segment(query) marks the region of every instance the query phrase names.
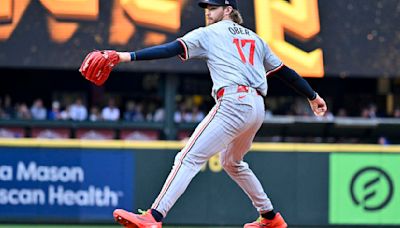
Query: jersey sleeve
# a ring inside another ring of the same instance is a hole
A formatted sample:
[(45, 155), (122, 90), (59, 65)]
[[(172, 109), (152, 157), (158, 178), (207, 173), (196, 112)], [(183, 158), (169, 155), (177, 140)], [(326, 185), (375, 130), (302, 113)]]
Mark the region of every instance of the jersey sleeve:
[(181, 59), (186, 60), (194, 58), (205, 58), (207, 57), (207, 53), (206, 46), (207, 40), (206, 29), (204, 28), (198, 28), (188, 33), (184, 36), (180, 38), (176, 39), (181, 43), (184, 48), (184, 52), (181, 56), (180, 54)]
[(283, 66), (283, 62), (273, 53), (269, 46), (265, 43), (264, 42), (265, 53), (264, 62), (263, 60), (265, 70), (267, 76), (271, 74), (272, 74), (278, 70)]

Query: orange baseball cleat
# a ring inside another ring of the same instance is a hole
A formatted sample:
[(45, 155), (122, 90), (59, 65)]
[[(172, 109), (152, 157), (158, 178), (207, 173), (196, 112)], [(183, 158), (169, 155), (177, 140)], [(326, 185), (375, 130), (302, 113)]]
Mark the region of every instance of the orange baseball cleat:
[(115, 221), (119, 223), (123, 226), (129, 228), (162, 228), (162, 223), (155, 220), (150, 211), (151, 210), (145, 211), (138, 210), (142, 214), (136, 214), (126, 211), (122, 209), (117, 209), (115, 210), (114, 210), (113, 214)]
[(244, 225), (244, 228), (287, 228), (287, 225), (280, 213), (277, 213), (273, 219), (271, 220), (269, 220), (260, 216), (256, 221), (252, 223), (248, 223)]

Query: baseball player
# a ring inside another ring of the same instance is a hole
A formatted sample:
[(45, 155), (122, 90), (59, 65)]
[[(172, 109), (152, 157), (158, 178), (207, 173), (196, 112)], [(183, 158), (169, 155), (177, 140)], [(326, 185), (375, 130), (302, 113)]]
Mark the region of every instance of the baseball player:
[(87, 79), (98, 85), (104, 83), (113, 67), (120, 62), (125, 62), (158, 59), (179, 56), (184, 60), (195, 58), (202, 59), (207, 62), (213, 83), (212, 94), (216, 101), (215, 105), (204, 119), (197, 127), (185, 146), (176, 156), (173, 167), (161, 191), (149, 210), (140, 214), (136, 214), (120, 209), (115, 210), (113, 214), (116, 221), (126, 227), (153, 228), (162, 227), (162, 221), (177, 200), (183, 193), (193, 178), (210, 157), (219, 151), (222, 166), (228, 174), (243, 190), (248, 196), (260, 214), (259, 220), (244, 225), (245, 228), (269, 227), (280, 228), (288, 227), (280, 213), (276, 213), (270, 200), (264, 191), (262, 185), (243, 158), (250, 148), (254, 137), (263, 122), (265, 112), (263, 98), (267, 93), (267, 83), (266, 76), (273, 75), (281, 79), (307, 98), (314, 113), (318, 116), (323, 116), (327, 109), (325, 102), (310, 86), (307, 82), (294, 71), (283, 64), (281, 60), (273, 53), (269, 47), (257, 34), (241, 25), (243, 21), (238, 9), (236, 0), (201, 0), (198, 5), (205, 9), (205, 14), (208, 26), (199, 28), (172, 42), (132, 52), (100, 51), (88, 55), (84, 61), (80, 70)]

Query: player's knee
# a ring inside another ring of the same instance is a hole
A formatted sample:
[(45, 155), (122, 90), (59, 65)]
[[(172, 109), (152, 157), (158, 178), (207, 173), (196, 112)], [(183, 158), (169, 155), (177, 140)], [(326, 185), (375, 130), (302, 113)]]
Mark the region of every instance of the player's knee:
[(194, 153), (190, 153), (184, 154), (181, 152), (175, 156), (174, 166), (178, 166), (183, 165), (194, 170), (200, 170), (201, 166), (206, 162), (207, 162), (208, 158), (201, 156), (197, 155)]
[(220, 162), (224, 170), (228, 172), (228, 173), (237, 171), (238, 169), (238, 163), (233, 161), (222, 159), (221, 158)]
[(224, 170), (229, 173), (237, 173), (241, 172), (246, 169), (248, 168), (247, 163), (240, 161), (236, 161), (222, 160), (221, 158), (221, 164)]

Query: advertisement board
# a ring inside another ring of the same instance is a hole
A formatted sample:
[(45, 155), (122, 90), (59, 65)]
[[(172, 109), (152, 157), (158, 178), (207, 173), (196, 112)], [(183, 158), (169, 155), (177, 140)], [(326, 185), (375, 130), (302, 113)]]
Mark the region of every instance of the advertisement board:
[(106, 151), (56, 148), (0, 148), (0, 221), (32, 221), (97, 222), (103, 222), (112, 220), (112, 211), (116, 208), (131, 208), (134, 204), (134, 171), (133, 166), (134, 158), (132, 153), (123, 153), (110, 150)]
[[(62, 223), (75, 224), (88, 223), (113, 224), (112, 211), (118, 207), (135, 212), (139, 209), (147, 210), (157, 197), (173, 165), (176, 153), (181, 149), (184, 143), (176, 141), (75, 140), (25, 139), (0, 139), (0, 223)], [(399, 183), (400, 177), (400, 146), (382, 146), (378, 145), (263, 143), (254, 143), (252, 149), (244, 158), (258, 178), (276, 210), (282, 213), (289, 226), (322, 227), (341, 225), (381, 226), (385, 225), (400, 226), (398, 212), (400, 201)], [(258, 213), (245, 193), (225, 172), (218, 153), (207, 161), (169, 212), (164, 221), (165, 225), (176, 227), (191, 225), (214, 227), (219, 226), (240, 226), (257, 218)]]
[(330, 204), (329, 218), (331, 224), (348, 224), (383, 225), (400, 225), (399, 209), (400, 207), (400, 158), (399, 154), (378, 153), (368, 154), (342, 153), (332, 153), (330, 159)]
[[(328, 175), (329, 153), (305, 153), (301, 152), (295, 153), (284, 153), (271, 150), (272, 151), (251, 152), (245, 156), (245, 160), (252, 170), (256, 174), (277, 211), (281, 212), (289, 224), (308, 226), (328, 225), (327, 213), (328, 209)], [(245, 193), (224, 171), (217, 153), (205, 164), (173, 207), (164, 221), (173, 227), (179, 227), (187, 224), (212, 227), (219, 225), (243, 226), (244, 223), (253, 221), (258, 217), (258, 213)], [(137, 168), (137, 184), (136, 195), (138, 208), (149, 208), (158, 195), (171, 168), (177, 151), (171, 150), (166, 151), (154, 150), (136, 150)]]

